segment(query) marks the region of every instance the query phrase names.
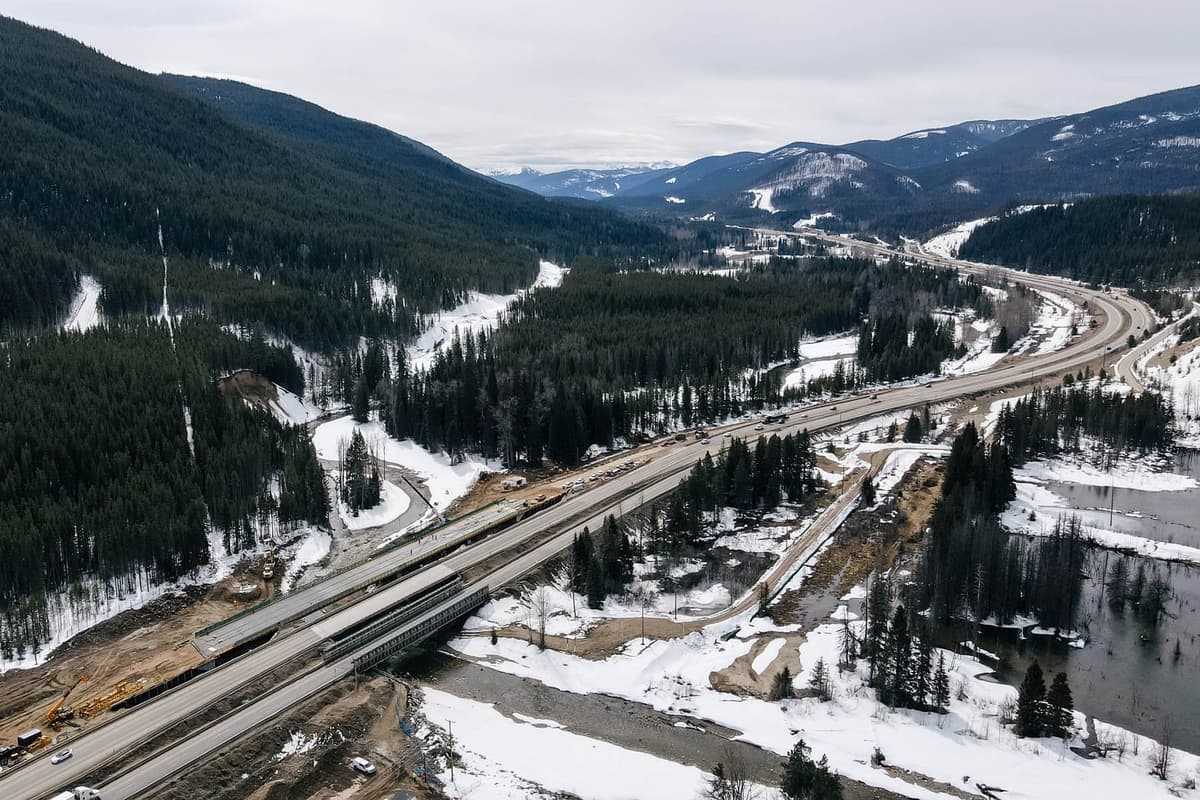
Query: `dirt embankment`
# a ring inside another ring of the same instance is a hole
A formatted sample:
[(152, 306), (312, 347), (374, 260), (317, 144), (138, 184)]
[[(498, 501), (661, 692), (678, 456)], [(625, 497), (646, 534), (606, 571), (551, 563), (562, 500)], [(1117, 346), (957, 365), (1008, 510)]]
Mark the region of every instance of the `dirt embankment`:
[[(357, 800), (379, 800), (404, 790), (423, 800), (444, 797), (435, 787), (412, 775), (422, 764), (420, 747), (398, 725), (408, 699), (407, 687), (387, 676), (379, 676), (357, 683), (350, 678), (309, 700), (284, 717), (243, 740), (234, 747), (183, 772), (175, 781), (159, 786), (149, 797), (155, 800), (170, 800), (181, 797), (203, 797), (212, 800), (330, 800), (353, 797)], [(368, 759), (378, 770), (373, 776), (365, 776), (351, 768), (351, 759), (358, 756)]]
[[(44, 663), (30, 669), (12, 670), (0, 677), (0, 744), (11, 744), (19, 733), (37, 726), (47, 734), (67, 740), (80, 729), (69, 725), (56, 732), (47, 725), (46, 713), (63, 692), (83, 676), (88, 677), (71, 692), (64, 706), (71, 709), (112, 692), (120, 682), (144, 681), (144, 688), (166, 681), (198, 665), (202, 660), (190, 642), (196, 630), (234, 614), (244, 605), (237, 599), (242, 585), (255, 589), (249, 596), (269, 597), (275, 587), (265, 586), (249, 564), (247, 569), (212, 587), (191, 587), (165, 596), (138, 609), (127, 611), (88, 629), (57, 648)], [(89, 720), (77, 719), (73, 723), (83, 728), (105, 718), (103, 713)]]

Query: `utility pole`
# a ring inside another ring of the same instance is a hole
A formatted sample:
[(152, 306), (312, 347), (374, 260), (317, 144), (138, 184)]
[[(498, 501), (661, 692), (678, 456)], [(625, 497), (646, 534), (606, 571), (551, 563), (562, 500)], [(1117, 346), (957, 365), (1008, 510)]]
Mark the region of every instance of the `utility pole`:
[(450, 752), (448, 758), (450, 767), (451, 781), (453, 784), (455, 780), (454, 775), (454, 748), (453, 725), (452, 720), (448, 722), (449, 748)]
[(1113, 522), (1115, 485), (1115, 481), (1110, 472), (1110, 504), (1109, 523), (1111, 528)]

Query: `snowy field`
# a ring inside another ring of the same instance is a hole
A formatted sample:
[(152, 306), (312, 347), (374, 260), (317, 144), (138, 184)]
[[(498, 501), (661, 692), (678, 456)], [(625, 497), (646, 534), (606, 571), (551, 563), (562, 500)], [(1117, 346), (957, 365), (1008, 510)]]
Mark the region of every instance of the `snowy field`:
[(83, 275), (80, 279), (79, 289), (73, 301), (67, 317), (62, 326), (63, 331), (84, 332), (101, 323), (102, 319), (98, 306), (102, 286), (93, 276)]
[(701, 770), (571, 732), (558, 722), (515, 715), (509, 718), (488, 704), (461, 698), (438, 690), (425, 688), (422, 712), (428, 721), (444, 729), (453, 722), (455, 748), (463, 760), (452, 778), (448, 770), (439, 775), (451, 797), (475, 800), (520, 800), (558, 797), (562, 793), (591, 800), (633, 800), (644, 797), (659, 800), (693, 800), (700, 795), (707, 777)]
[(499, 316), (516, 300), (534, 288), (559, 286), (567, 270), (547, 261), (540, 261), (538, 277), (528, 289), (507, 295), (485, 294), (471, 291), (467, 301), (453, 309), (437, 315), (426, 330), (407, 347), (407, 356), (410, 369), (414, 371), (427, 369), (433, 364), (438, 350), (442, 345), (451, 341), (456, 331), (463, 335), (468, 331), (477, 333), (490, 330), (496, 326)]
[(410, 439), (398, 440), (388, 435), (379, 421), (356, 423), (350, 415), (321, 424), (314, 433), (313, 442), (319, 458), (326, 461), (338, 462), (355, 429), (363, 435), (369, 451), (376, 457), (389, 464), (401, 466), (419, 475), (425, 480), (431, 496), (431, 503), (440, 511), (445, 511), (455, 500), (466, 494), (484, 472), (502, 471), (500, 464), (469, 456), (457, 464), (445, 453), (433, 454)]

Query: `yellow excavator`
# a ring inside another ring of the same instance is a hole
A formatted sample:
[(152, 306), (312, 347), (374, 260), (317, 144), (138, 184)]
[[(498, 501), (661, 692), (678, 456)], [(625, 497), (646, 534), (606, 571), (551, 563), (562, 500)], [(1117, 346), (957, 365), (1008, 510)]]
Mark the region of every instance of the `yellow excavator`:
[(82, 674), (71, 686), (67, 688), (47, 712), (45, 718), (46, 723), (55, 729), (60, 728), (74, 718), (75, 712), (73, 708), (65, 707), (64, 704), (68, 697), (80, 683), (88, 681), (89, 677)]

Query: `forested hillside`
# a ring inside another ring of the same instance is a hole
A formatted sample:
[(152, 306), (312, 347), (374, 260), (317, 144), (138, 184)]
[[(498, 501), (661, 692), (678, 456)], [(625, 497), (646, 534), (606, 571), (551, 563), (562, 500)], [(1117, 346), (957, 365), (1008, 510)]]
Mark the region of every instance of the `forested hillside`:
[[(862, 260), (822, 259), (775, 260), (736, 279), (699, 274), (614, 271), (607, 261), (580, 261), (558, 290), (533, 292), (516, 303), (500, 328), (490, 336), (460, 338), (444, 347), (428, 373), (401, 369), (393, 382), (342, 380), (342, 391), (366, 382), (359, 394), (379, 397), (388, 431), (432, 447), (540, 463), (544, 456), (568, 465), (578, 463), (590, 444), (609, 445), (616, 438), (719, 420), (781, 397), (780, 386), (760, 374), (766, 367), (797, 358), (800, 338), (849, 330), (877, 311), (919, 321), (935, 304), (980, 301), (979, 287), (953, 272)], [(879, 364), (891, 363), (891, 353), (881, 354)]]
[[(471, 289), (506, 293), (533, 281), (539, 255), (568, 259), (579, 251), (601, 250), (614, 240), (653, 246), (667, 241), (659, 230), (627, 222), (601, 209), (552, 202), (470, 173), (418, 144), (375, 127), (343, 119), (291, 98), (241, 87), (242, 94), (271, 106), (265, 110), (248, 100), (223, 108), (246, 115), (243, 122), (159, 78), (121, 65), (63, 36), (0, 18), (0, 194), (0, 218), (38, 237), (22, 241), (47, 280), (21, 277), (22, 297), (38, 310), (5, 311), (0, 324), (50, 317), (60, 308), (73, 269), (94, 273), (105, 287), (104, 311), (141, 313), (161, 295), (160, 234), (171, 263), (175, 308), (201, 308), (221, 319), (259, 324), (321, 350), (354, 341), (358, 334), (406, 337), (419, 323), (419, 314), (453, 304)], [(372, 297), (371, 278), (388, 280), (404, 300), (393, 305)]]
[[(281, 511), (282, 522), (325, 521), (327, 502), (319, 467), (305, 434), (286, 430), (268, 415), (219, 394), (211, 378), (211, 367), (228, 360), (285, 378), (290, 351), (243, 344), (208, 321), (192, 317), (176, 327), (174, 348), (164, 325), (132, 321), (80, 334), (55, 334), (6, 344), (0, 372), (7, 399), (0, 407), (0, 450), (6, 467), (0, 472), (0, 650), (5, 657), (46, 637), (46, 598), (75, 585), (78, 598), (118, 592), (126, 581), (172, 581), (210, 561), (209, 523), (216, 528), (223, 549), (232, 553), (254, 544), (256, 523)], [(278, 503), (268, 490), (269, 479), (285, 472)]]
[(1007, 214), (976, 229), (958, 252), (965, 259), (1009, 265), (1037, 272), (1060, 274), (1086, 281), (1127, 286), (1193, 284), (1200, 273), (1200, 194), (1155, 196), (1121, 196), (1089, 199), (1067, 206), (1053, 205), (1018, 214)]

